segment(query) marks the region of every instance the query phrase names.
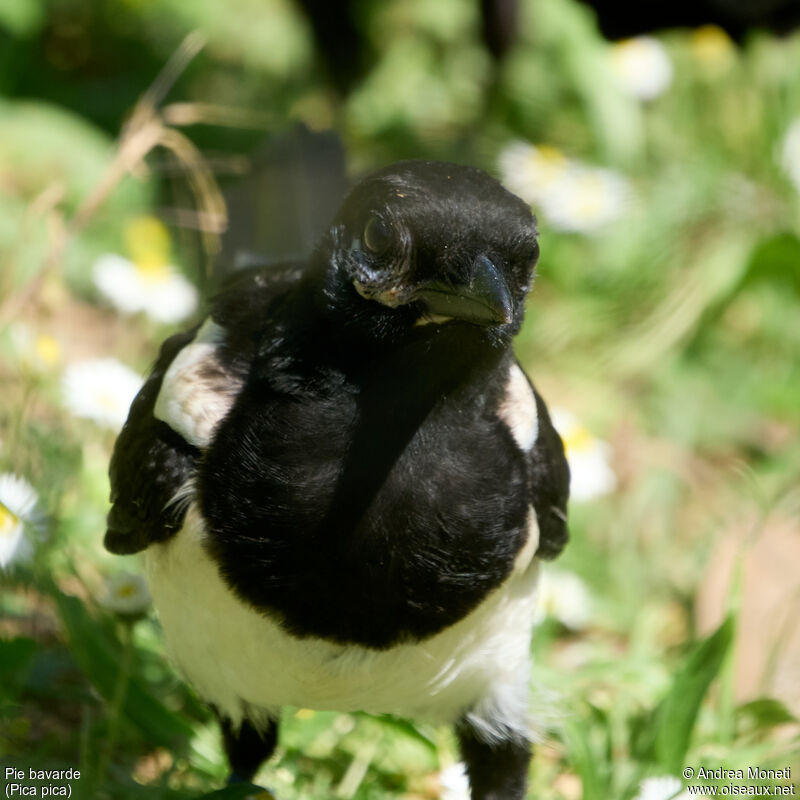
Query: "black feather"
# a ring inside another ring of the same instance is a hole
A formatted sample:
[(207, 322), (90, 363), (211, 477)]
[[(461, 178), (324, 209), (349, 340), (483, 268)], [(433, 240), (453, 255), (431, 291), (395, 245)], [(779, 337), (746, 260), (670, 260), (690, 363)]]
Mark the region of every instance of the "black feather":
[(132, 404), (128, 418), (116, 442), (110, 465), (111, 503), (104, 544), (109, 551), (118, 554), (129, 554), (143, 550), (151, 543), (165, 540), (179, 530), (183, 519), (183, 508), (169, 505), (176, 492), (194, 473), (198, 452), (165, 424), (153, 417), (153, 409), (167, 368), (182, 347), (189, 343), (197, 331), (193, 330), (173, 336), (164, 342), (153, 370)]
[(567, 503), (569, 492), (569, 468), (565, 457), (563, 444), (550, 419), (548, 411), (543, 400), (533, 386), (537, 405), (539, 433), (535, 444), (530, 453), (530, 488), (533, 505), (536, 511), (539, 528), (539, 547), (536, 555), (545, 559), (556, 558), (567, 544), (568, 539), (567, 516)]

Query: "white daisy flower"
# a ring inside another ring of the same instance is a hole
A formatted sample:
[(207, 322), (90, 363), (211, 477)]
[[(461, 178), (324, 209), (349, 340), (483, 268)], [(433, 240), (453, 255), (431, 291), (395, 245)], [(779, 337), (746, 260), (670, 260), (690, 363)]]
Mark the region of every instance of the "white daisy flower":
[(784, 138), (781, 151), (781, 163), (788, 176), (798, 191), (800, 191), (800, 117), (796, 117), (792, 122)]
[(656, 777), (648, 778), (642, 781), (639, 786), (639, 792), (634, 800), (684, 800), (688, 795), (682, 791), (682, 783), (678, 778), (671, 776)]
[(591, 233), (623, 216), (631, 194), (629, 182), (621, 175), (609, 169), (596, 168), (568, 158), (560, 150), (547, 146), (536, 146), (522, 142), (513, 142), (500, 154), (499, 167), (502, 181), (507, 188), (533, 206), (554, 229), (568, 232)]
[(499, 167), (502, 181), (509, 190), (532, 205), (537, 206), (541, 203), (551, 189), (568, 173), (572, 166), (570, 160), (557, 148), (546, 145), (536, 146), (518, 140), (508, 145), (499, 157)]
[(439, 780), (441, 788), (440, 796), (441, 800), (470, 800), (471, 795), (469, 781), (464, 763), (458, 762), (442, 770), (439, 775)]
[(196, 288), (169, 263), (169, 234), (161, 222), (150, 216), (130, 222), (126, 229), (126, 239), (132, 260), (116, 254), (106, 254), (99, 257), (93, 267), (93, 279), (98, 290), (119, 310), (125, 313), (143, 312), (156, 321), (167, 323), (179, 322), (191, 314), (197, 307), (198, 295)]
[(16, 324), (9, 327), (10, 343), (15, 354), (27, 368), (38, 371), (50, 370), (58, 365), (62, 356), (62, 350), (60, 342), (54, 337), (48, 334), (40, 333), (35, 333), (25, 325)]
[(143, 577), (134, 573), (122, 572), (109, 578), (106, 583), (104, 596), (102, 600), (102, 605), (112, 612), (129, 617), (138, 616), (146, 613), (151, 603), (150, 595)]
[(623, 176), (609, 169), (575, 166), (556, 183), (542, 200), (542, 210), (552, 228), (565, 232), (592, 233), (621, 218), (627, 206), (631, 192), (628, 182)]
[(169, 265), (145, 268), (117, 254), (105, 254), (97, 259), (93, 268), (94, 283), (104, 296), (119, 310), (125, 313), (143, 312), (156, 321), (166, 323), (176, 323), (186, 318), (196, 309), (198, 297), (195, 287)]
[(546, 618), (555, 619), (571, 630), (579, 630), (586, 627), (590, 619), (592, 603), (591, 593), (582, 579), (573, 573), (549, 567), (541, 576), (537, 609), (537, 620), (541, 622)]
[(139, 375), (116, 359), (110, 358), (101, 358), (74, 363), (67, 368), (62, 379), (62, 390), (64, 402), (69, 411), (77, 417), (90, 419), (103, 426), (116, 430), (120, 429), (126, 420), (131, 404), (142, 384), (142, 380)]
[(555, 408), (551, 414), (553, 424), (563, 440), (566, 455), (570, 470), (570, 499), (580, 502), (610, 493), (616, 488), (617, 482), (616, 476), (610, 464), (611, 448), (609, 444), (595, 437), (569, 412), (563, 409)]
[(668, 89), (671, 84), (673, 76), (673, 66), (667, 51), (657, 39), (647, 36), (639, 36), (616, 43), (611, 48), (611, 68), (621, 89), (638, 100), (647, 101), (653, 99)]
[(21, 477), (10, 473), (5, 473), (0, 476), (0, 568), (6, 568), (13, 564), (29, 560), (33, 551), (32, 544), (25, 531), (26, 524), (39, 528), (42, 524), (42, 515), (38, 507), (38, 494), (31, 484)]

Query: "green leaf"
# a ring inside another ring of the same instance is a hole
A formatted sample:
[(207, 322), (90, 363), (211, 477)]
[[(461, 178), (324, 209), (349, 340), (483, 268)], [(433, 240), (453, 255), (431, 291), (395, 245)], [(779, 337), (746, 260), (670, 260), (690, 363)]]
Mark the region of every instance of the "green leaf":
[(757, 244), (752, 253), (746, 277), (747, 281), (767, 281), (778, 286), (784, 286), (800, 294), (800, 239), (792, 233), (783, 232), (763, 240)]
[(46, 13), (44, 3), (40, 0), (5, 0), (0, 3), (0, 28), (4, 28), (16, 37), (23, 38), (31, 36), (41, 29), (45, 21)]
[[(118, 680), (121, 644), (109, 629), (91, 616), (78, 598), (55, 592), (54, 597), (69, 640), (72, 655), (88, 679), (107, 701), (112, 697)], [(154, 745), (173, 746), (180, 740), (188, 740), (194, 731), (189, 724), (168, 709), (134, 676), (130, 680), (123, 706), (123, 716), (142, 731), (149, 743)]]
[(383, 714), (376, 717), (382, 724), (395, 732), (410, 738), (416, 742), (423, 745), (428, 751), (434, 754), (438, 753), (438, 746), (432, 734), (427, 733), (423, 725), (387, 714)]
[(610, 725), (607, 715), (592, 706), (589, 720), (570, 719), (564, 723), (563, 732), (573, 767), (581, 778), (583, 790), (583, 800), (606, 800), (610, 795), (612, 748)]
[(670, 773), (676, 773), (683, 765), (701, 703), (711, 683), (720, 672), (733, 638), (733, 620), (730, 616), (718, 630), (697, 645), (680, 668), (668, 693), (660, 705), (655, 717), (657, 727), (654, 746), (656, 760)]
[(780, 725), (798, 722), (797, 718), (790, 712), (781, 701), (771, 698), (760, 698), (742, 705), (736, 709), (737, 719), (749, 721), (756, 729), (767, 729)]
[(11, 639), (0, 638), (0, 690), (6, 686), (6, 682), (14, 677), (18, 679), (21, 672), (27, 672), (31, 665), (37, 648), (36, 640), (26, 637), (16, 637)]
[(5, 703), (13, 702), (25, 684), (37, 650), (37, 643), (32, 639), (25, 637), (16, 637), (12, 639), (0, 639), (0, 702)]
[(636, 760), (642, 762), (649, 762), (654, 760), (656, 734), (657, 728), (655, 720), (659, 709), (651, 709), (646, 712), (638, 714), (632, 717), (629, 723), (629, 745), (631, 753)]

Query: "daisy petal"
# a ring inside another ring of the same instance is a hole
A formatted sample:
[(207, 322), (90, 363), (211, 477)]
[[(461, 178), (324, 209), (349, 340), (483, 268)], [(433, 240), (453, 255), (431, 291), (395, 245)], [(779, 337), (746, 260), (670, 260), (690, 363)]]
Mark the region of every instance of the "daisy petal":
[(657, 39), (647, 36), (639, 36), (614, 44), (611, 50), (611, 62), (612, 70), (621, 88), (634, 98), (644, 101), (652, 100), (668, 89), (672, 82), (673, 68), (670, 58), (665, 48)]
[(537, 615), (539, 621), (549, 617), (558, 621), (571, 630), (579, 630), (586, 627), (590, 619), (592, 602), (590, 591), (582, 579), (573, 573), (551, 568), (543, 572), (540, 585)]
[(562, 438), (570, 470), (570, 499), (578, 502), (590, 500), (614, 491), (617, 485), (617, 479), (610, 462), (611, 458), (611, 448), (609, 444), (595, 437), (568, 411), (558, 408), (554, 408), (551, 415), (554, 426)]
[(124, 616), (138, 616), (144, 614), (150, 606), (151, 600), (144, 578), (136, 574), (125, 572), (121, 572), (108, 579), (105, 588), (105, 593), (102, 603), (109, 610)]
[(639, 787), (639, 793), (634, 800), (678, 800), (685, 795), (678, 795), (682, 788), (682, 783), (678, 778), (671, 776), (656, 777), (648, 778), (642, 781)]
[(29, 560), (33, 552), (32, 543), (26, 535), (25, 526), (30, 525), (36, 528), (41, 528), (43, 524), (43, 517), (38, 507), (38, 494), (31, 484), (19, 475), (5, 473), (0, 476), (0, 568), (7, 568), (11, 565)]
[(64, 402), (69, 411), (77, 417), (90, 419), (103, 426), (116, 430), (120, 429), (126, 420), (130, 406), (142, 384), (142, 380), (138, 374), (117, 360), (110, 358), (104, 358), (84, 361), (70, 365), (63, 376), (62, 386)]

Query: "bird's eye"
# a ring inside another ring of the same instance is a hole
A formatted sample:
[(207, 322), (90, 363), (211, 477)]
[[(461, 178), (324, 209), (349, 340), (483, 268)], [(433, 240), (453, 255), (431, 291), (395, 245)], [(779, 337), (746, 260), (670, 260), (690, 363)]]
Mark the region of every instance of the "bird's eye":
[(367, 249), (374, 254), (379, 255), (385, 253), (391, 245), (393, 240), (392, 231), (386, 224), (376, 217), (372, 217), (366, 224), (363, 235), (363, 242)]
[(538, 262), (539, 258), (540, 251), (539, 246), (537, 241), (534, 246), (533, 250), (529, 255), (527, 261), (527, 270), (529, 273), (533, 272)]

